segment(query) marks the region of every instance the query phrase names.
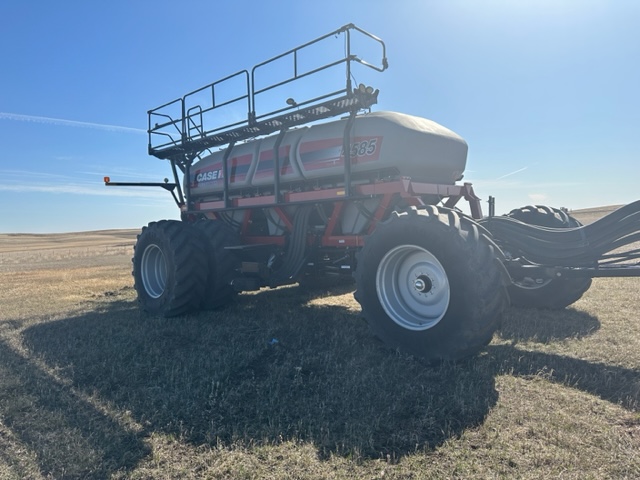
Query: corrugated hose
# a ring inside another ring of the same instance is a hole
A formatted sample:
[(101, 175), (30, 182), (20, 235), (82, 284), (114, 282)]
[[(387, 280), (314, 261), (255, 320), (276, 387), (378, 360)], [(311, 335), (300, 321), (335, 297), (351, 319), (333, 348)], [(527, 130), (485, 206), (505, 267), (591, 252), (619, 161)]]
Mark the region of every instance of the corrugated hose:
[(619, 253), (608, 253), (640, 240), (640, 201), (635, 201), (588, 225), (572, 228), (553, 228), (530, 225), (509, 217), (490, 217), (479, 222), (490, 231), (496, 241), (505, 250), (513, 255), (518, 254), (530, 261), (540, 264), (572, 267), (591, 266), (597, 262), (611, 263), (640, 257), (640, 249)]

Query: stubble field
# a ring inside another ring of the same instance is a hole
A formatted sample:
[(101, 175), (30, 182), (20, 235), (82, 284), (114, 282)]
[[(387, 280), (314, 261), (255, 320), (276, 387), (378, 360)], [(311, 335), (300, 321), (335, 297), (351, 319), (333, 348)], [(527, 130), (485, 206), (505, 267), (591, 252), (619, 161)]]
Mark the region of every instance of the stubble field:
[[(640, 279), (597, 279), (582, 300), (560, 312), (510, 309), (503, 326), (482, 354), (465, 362), (428, 367), (418, 360), (386, 349), (370, 335), (348, 285), (327, 290), (306, 290), (296, 286), (240, 295), (237, 302), (225, 310), (165, 319), (145, 316), (137, 309), (131, 274), (131, 253), (137, 230), (55, 235), (0, 235), (0, 479), (47, 478), (227, 478), (232, 479), (293, 478), (382, 478), (389, 479), (454, 478), (640, 478)], [(604, 213), (589, 210), (575, 215), (586, 224)]]

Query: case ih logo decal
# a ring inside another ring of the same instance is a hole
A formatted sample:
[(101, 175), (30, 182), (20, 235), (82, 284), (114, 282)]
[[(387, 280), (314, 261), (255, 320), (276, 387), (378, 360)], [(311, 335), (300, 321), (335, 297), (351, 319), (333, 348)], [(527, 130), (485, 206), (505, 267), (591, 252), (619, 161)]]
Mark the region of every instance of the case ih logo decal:
[(222, 178), (222, 170), (215, 170), (211, 171), (201, 172), (196, 175), (196, 182), (199, 183), (220, 179)]
[[(241, 182), (245, 180), (253, 159), (253, 154), (248, 154), (236, 157), (233, 157), (228, 160), (230, 183)], [(196, 171), (191, 187), (197, 187), (198, 185), (210, 182), (216, 182), (223, 179), (222, 162), (217, 161)]]
[[(340, 138), (332, 138), (330, 139), (302, 142), (299, 148), (300, 156), (301, 161), (305, 170), (314, 170), (344, 165), (344, 153), (343, 140)], [(378, 161), (383, 138), (382, 136), (368, 136), (366, 137), (354, 137), (355, 141), (350, 144), (350, 153), (353, 164)]]

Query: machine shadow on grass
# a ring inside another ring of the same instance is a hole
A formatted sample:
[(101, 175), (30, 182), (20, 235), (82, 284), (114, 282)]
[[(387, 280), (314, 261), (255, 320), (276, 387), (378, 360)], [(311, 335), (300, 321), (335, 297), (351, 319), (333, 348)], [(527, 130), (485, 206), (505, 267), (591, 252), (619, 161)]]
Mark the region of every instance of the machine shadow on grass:
[[(32, 478), (34, 474), (23, 456), (15, 457), (10, 452), (15, 448), (24, 453), (24, 445), (35, 456), (40, 473), (46, 478), (108, 478), (117, 471), (126, 471), (150, 454), (150, 449), (139, 434), (124, 427), (116, 420), (91, 403), (82, 393), (78, 393), (28, 359), (19, 354), (5, 343), (0, 341), (0, 416), (3, 426), (11, 432), (9, 439), (0, 438), (0, 458), (21, 478)], [(11, 447), (14, 438), (18, 440), (18, 445)]]
[(597, 318), (589, 314), (570, 307), (560, 311), (554, 310), (519, 308), (513, 307), (508, 312), (499, 333), (501, 337), (514, 343), (529, 341), (539, 343), (548, 343), (562, 340), (583, 338), (593, 334), (600, 329), (600, 323)]
[[(321, 458), (333, 454), (370, 458), (390, 457), (396, 459), (424, 448), (433, 448), (483, 422), (498, 397), (494, 377), (503, 374), (529, 376), (547, 372), (547, 379), (594, 394), (632, 410), (639, 409), (632, 390), (640, 383), (640, 372), (551, 354), (527, 352), (512, 345), (490, 345), (484, 354), (462, 363), (431, 366), (384, 348), (371, 335), (358, 313), (344, 306), (309, 303), (317, 293), (288, 288), (241, 296), (236, 304), (224, 310), (168, 319), (146, 317), (131, 300), (99, 303), (94, 312), (54, 322), (40, 324), (24, 331), (24, 344), (49, 365), (64, 370), (74, 388), (97, 396), (131, 415), (146, 431), (141, 434), (163, 433), (193, 444), (242, 445), (270, 444), (293, 439), (314, 443)], [(589, 331), (598, 320), (584, 316)], [(510, 336), (523, 336), (513, 327)]]

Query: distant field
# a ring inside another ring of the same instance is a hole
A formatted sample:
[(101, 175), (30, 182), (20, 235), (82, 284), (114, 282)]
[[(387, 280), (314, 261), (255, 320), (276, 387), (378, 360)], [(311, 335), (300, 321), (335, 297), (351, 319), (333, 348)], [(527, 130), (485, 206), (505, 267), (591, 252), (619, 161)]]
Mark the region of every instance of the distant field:
[(81, 232), (60, 234), (0, 234), (0, 272), (19, 266), (27, 269), (53, 267), (57, 265), (68, 267), (72, 265), (83, 266), (107, 264), (117, 259), (112, 257), (132, 256), (133, 248), (139, 230), (122, 230), (112, 230)]
[(619, 208), (623, 205), (617, 205), (615, 206), (611, 206), (592, 208), (588, 209), (574, 210), (568, 212), (582, 223), (586, 225), (592, 223), (598, 219)]
[(139, 231), (136, 229), (123, 230), (110, 230), (55, 234), (0, 234), (0, 253), (6, 253), (20, 251), (43, 250), (50, 250), (89, 247), (93, 248), (114, 247), (129, 245), (134, 242)]
[[(581, 301), (562, 311), (511, 309), (500, 331), (483, 353), (468, 361), (430, 367), (411, 357), (386, 349), (370, 335), (349, 287), (309, 290), (295, 286), (240, 295), (237, 302), (225, 310), (165, 319), (145, 316), (137, 308), (131, 273), (131, 256), (137, 229), (51, 235), (0, 235), (0, 479), (202, 479), (335, 479), (548, 478), (599, 479), (640, 478), (640, 279), (596, 279)], [(613, 208), (570, 212), (586, 224)]]

